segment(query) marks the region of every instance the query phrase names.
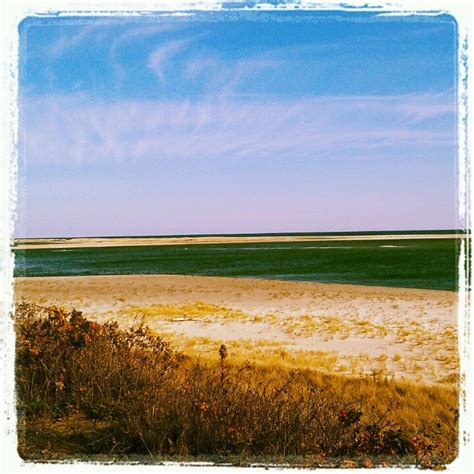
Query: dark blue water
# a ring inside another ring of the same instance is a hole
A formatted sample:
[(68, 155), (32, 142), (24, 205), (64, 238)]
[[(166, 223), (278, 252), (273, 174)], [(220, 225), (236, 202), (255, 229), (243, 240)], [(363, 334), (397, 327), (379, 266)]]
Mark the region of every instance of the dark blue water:
[(16, 250), (15, 276), (63, 276), (86, 275), (149, 274), (173, 274), (262, 278), (301, 281), (343, 283), (400, 287), (456, 290), (460, 239), (421, 239), (417, 240), (382, 240), (362, 241), (270, 243), (154, 246), (138, 246), (98, 248)]

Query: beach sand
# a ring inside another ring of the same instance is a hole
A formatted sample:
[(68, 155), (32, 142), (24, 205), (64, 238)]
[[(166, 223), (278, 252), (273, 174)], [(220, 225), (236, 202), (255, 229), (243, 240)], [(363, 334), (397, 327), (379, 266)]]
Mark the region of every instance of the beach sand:
[(124, 328), (128, 328), (142, 320), (155, 333), (164, 337), (186, 353), (215, 358), (220, 344), (226, 343), (231, 357), (264, 364), (279, 364), (353, 376), (380, 375), (424, 383), (445, 383), (455, 381), (459, 371), (457, 348), (457, 293), (446, 291), (295, 282), (271, 280), (170, 275), (43, 277), (15, 279), (15, 301), (25, 300), (42, 305), (60, 305), (81, 310), (88, 318), (101, 322), (116, 320)]
[(89, 237), (67, 238), (44, 238), (16, 239), (13, 243), (15, 249), (51, 249), (108, 247), (127, 246), (183, 245), (210, 244), (266, 243), (303, 242), (351, 241), (392, 240), (402, 240), (467, 238), (462, 234), (424, 234), (380, 234), (358, 235), (264, 235), (236, 236), (208, 236), (132, 237)]

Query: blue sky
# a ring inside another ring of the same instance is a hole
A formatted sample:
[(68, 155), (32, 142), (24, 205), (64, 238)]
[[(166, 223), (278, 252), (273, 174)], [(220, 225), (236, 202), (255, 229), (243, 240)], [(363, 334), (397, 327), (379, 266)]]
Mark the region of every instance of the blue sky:
[(20, 168), (17, 236), (120, 235), (457, 228), (456, 206), (456, 32), (454, 20), (448, 16), (393, 18), (357, 13), (301, 12), (204, 12), (189, 16), (164, 16), (81, 18), (28, 18), (20, 26)]

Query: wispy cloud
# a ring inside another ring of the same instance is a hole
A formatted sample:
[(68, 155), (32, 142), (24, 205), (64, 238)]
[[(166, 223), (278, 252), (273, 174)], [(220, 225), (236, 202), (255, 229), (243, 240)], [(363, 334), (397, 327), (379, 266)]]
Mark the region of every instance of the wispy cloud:
[(187, 46), (191, 44), (191, 39), (180, 39), (171, 41), (155, 49), (149, 57), (148, 62), (148, 67), (159, 77), (161, 81), (165, 81), (164, 72), (165, 68), (168, 61), (169, 61), (179, 53), (184, 50)]
[[(171, 32), (182, 29), (182, 26), (172, 23), (160, 23), (156, 24), (149, 24), (130, 27), (112, 39), (110, 43), (109, 54), (110, 67), (114, 72), (114, 85), (117, 90), (130, 73), (130, 65), (123, 65), (120, 56), (124, 49), (135, 43), (144, 39), (150, 40)], [(144, 69), (147, 64), (143, 64)]]
[(179, 25), (172, 23), (160, 23), (156, 24), (143, 24), (129, 27), (113, 38), (110, 44), (111, 55), (114, 56), (124, 47), (137, 40), (163, 35), (161, 34), (172, 32), (180, 29)]
[[(28, 99), (23, 108), (22, 144), (31, 163), (78, 164), (101, 160), (180, 159), (297, 158), (328, 159), (345, 155), (381, 157), (402, 151), (415, 156), (429, 155), (434, 149), (455, 145), (454, 104), (442, 96), (419, 95), (414, 96), (364, 97), (329, 97), (290, 101), (251, 101), (243, 102), (226, 100), (193, 102), (137, 101), (93, 102), (80, 97), (55, 97)], [(445, 122), (447, 126), (433, 128), (432, 123), (437, 120)]]
[(71, 31), (63, 32), (57, 37), (55, 41), (51, 43), (49, 47), (44, 53), (46, 55), (56, 59), (62, 56), (71, 50), (91, 41), (91, 37), (94, 38), (94, 33), (100, 33), (101, 29), (98, 25), (88, 24), (78, 25), (75, 27), (76, 33), (71, 34)]

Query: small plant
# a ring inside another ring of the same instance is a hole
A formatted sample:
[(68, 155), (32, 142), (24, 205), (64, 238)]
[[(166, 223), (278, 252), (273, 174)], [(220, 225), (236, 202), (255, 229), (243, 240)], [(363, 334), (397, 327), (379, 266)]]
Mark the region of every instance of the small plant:
[(227, 349), (227, 348), (223, 343), (220, 347), (219, 351), (220, 363), (220, 377), (222, 388), (224, 388), (225, 374), (225, 358), (226, 360), (228, 354)]

